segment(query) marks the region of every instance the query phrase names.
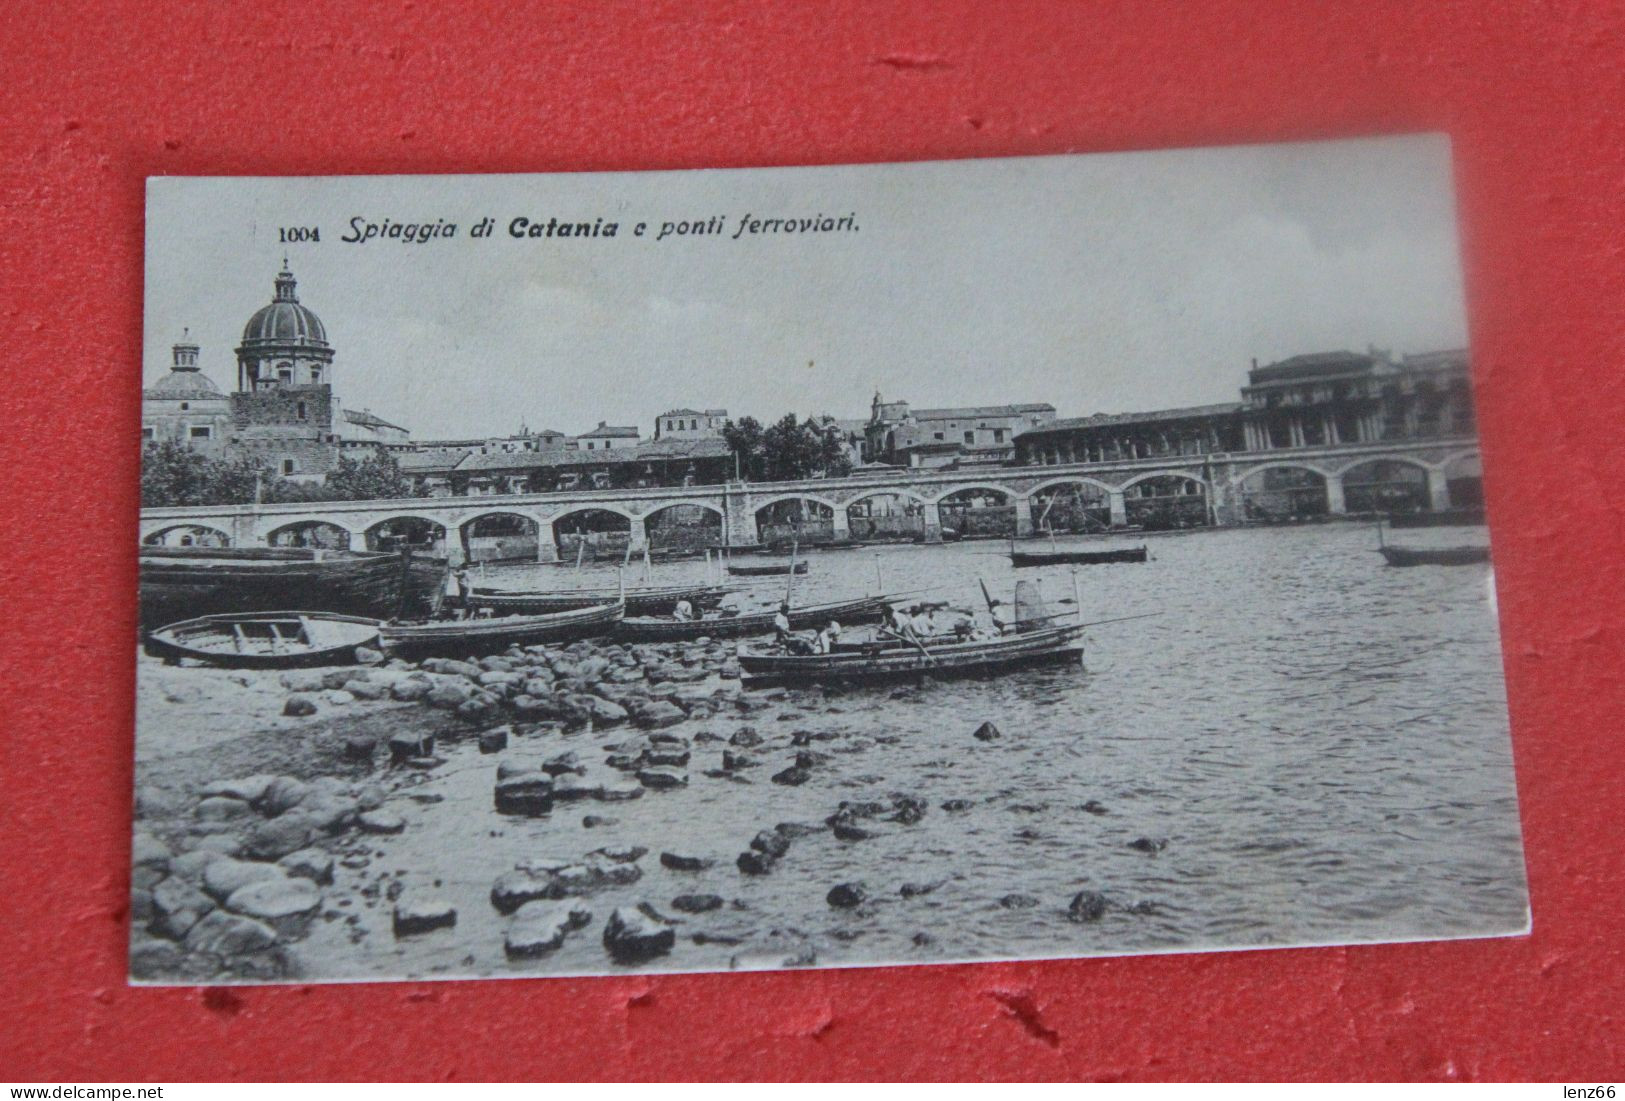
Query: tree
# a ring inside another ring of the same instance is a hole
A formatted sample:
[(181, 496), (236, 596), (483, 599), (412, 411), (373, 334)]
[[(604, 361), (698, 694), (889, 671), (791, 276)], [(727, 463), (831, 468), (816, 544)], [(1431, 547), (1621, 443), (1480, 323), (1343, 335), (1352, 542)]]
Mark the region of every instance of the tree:
[(326, 474), (323, 485), (325, 499), (332, 500), (361, 500), (403, 498), (415, 496), (411, 483), (403, 474), (395, 457), (388, 452), (380, 451), (359, 460), (341, 454), (335, 467)]
[(739, 424), (725, 429), (725, 436), (740, 458), (742, 470), (748, 479), (772, 481), (795, 480), (818, 476), (840, 476), (850, 471), (851, 465), (840, 429), (828, 417), (799, 419), (791, 412), (763, 430), (752, 418), (743, 418)]
[(763, 428), (754, 417), (746, 416), (736, 422), (729, 420), (723, 428), (724, 438), (737, 458), (740, 474), (746, 480), (762, 480), (764, 476), (763, 453)]
[(141, 470), (141, 501), (143, 507), (186, 506), (207, 506), (253, 502), (257, 481), (275, 482), (253, 457), (243, 456), (228, 460), (208, 457), (179, 441), (165, 441), (144, 451)]

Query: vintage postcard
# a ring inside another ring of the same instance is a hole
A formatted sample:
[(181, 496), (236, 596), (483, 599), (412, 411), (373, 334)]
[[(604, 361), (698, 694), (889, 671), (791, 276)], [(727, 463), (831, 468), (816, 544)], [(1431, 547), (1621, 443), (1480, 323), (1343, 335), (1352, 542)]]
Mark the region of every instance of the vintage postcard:
[(141, 433), (140, 603), (130, 975), (146, 983), (386, 980), (935, 963), (1495, 936), (1527, 931), (1529, 916), (1490, 562), (1448, 141), (1435, 135), (1341, 142), (935, 163), (616, 174), (151, 179), (148, 191)]

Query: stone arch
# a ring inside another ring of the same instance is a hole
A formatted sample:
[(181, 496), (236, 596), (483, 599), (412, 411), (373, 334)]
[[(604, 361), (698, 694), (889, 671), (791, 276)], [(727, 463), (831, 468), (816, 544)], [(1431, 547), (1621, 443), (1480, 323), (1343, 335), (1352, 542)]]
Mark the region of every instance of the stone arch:
[(1432, 503), (1429, 485), (1430, 471), (1426, 464), (1409, 458), (1390, 457), (1363, 460), (1344, 467), (1339, 474), (1347, 511), (1351, 513), (1381, 513), (1429, 511)]
[(606, 557), (623, 558), (634, 543), (634, 533), (641, 535), (645, 531), (642, 518), (622, 507), (609, 502), (582, 504), (560, 513), (552, 519), (553, 538), (561, 561), (593, 560)]
[(1075, 476), (1048, 479), (1035, 486), (1027, 495), (1035, 532), (1060, 532), (1077, 533), (1103, 531), (1111, 526), (1111, 487), (1096, 479)]
[(809, 493), (788, 493), (778, 495), (755, 506), (753, 516), (760, 542), (772, 546), (810, 545), (834, 541), (837, 512), (845, 510), (823, 497)]
[(706, 501), (685, 500), (659, 504), (645, 512), (641, 520), (645, 539), (652, 552), (664, 552), (668, 554), (698, 553), (722, 542), (724, 515), (719, 505)]
[[(911, 541), (924, 539), (926, 534), (926, 500), (921, 494), (902, 486), (865, 490), (847, 501), (844, 506), (849, 530), (853, 538), (877, 541)], [(933, 512), (936, 504), (930, 502)]]
[(329, 550), (347, 550), (352, 547), (355, 532), (330, 517), (316, 517), (277, 518), (265, 521), (264, 543), (273, 547), (301, 547)]
[(142, 534), (142, 545), (158, 547), (163, 546), (173, 547), (180, 546), (231, 547), (231, 538), (229, 532), (215, 524), (193, 521), (164, 523), (154, 526)]
[(444, 521), (419, 513), (404, 512), (388, 515), (367, 526), (363, 535), (367, 549), (375, 551), (396, 551), (406, 547), (444, 557), (448, 546), (448, 529)]
[(463, 562), (537, 561), (542, 524), (535, 516), (516, 510), (497, 507), (466, 516), (456, 525)]
[(1181, 472), (1162, 471), (1143, 474), (1128, 481), (1123, 488), (1126, 520), (1129, 525), (1149, 530), (1168, 530), (1210, 526), (1213, 520), (1207, 484), (1198, 478)]
[(1309, 463), (1275, 462), (1254, 467), (1236, 481), (1243, 520), (1259, 523), (1282, 523), (1329, 515), (1331, 508), (1328, 475)]
[[(936, 506), (940, 523), (945, 538), (952, 538), (954, 534), (967, 538), (1011, 538), (1017, 534), (1017, 503), (1022, 496), (1006, 486), (977, 482), (954, 487), (938, 495), (931, 503)], [(989, 503), (988, 497), (996, 498), (997, 504)]]

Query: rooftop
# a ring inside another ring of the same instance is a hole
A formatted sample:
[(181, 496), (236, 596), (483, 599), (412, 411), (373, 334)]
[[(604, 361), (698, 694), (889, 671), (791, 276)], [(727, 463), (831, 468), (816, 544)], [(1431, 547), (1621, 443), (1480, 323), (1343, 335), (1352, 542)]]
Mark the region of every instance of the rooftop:
[(366, 427), (391, 429), (405, 433), (410, 430), (382, 419), (366, 410), (343, 409), (343, 415), (346, 421)]
[(1005, 405), (916, 409), (911, 411), (911, 415), (918, 420), (971, 419), (982, 417), (1005, 417), (1036, 413), (1055, 413), (1055, 407), (1049, 403), (1021, 403)]
[(473, 454), (457, 469), (461, 472), (504, 470), (527, 470), (558, 467), (576, 467), (676, 460), (688, 460), (726, 457), (732, 453), (726, 441), (715, 438), (698, 439), (664, 439), (641, 444), (636, 447), (591, 451), (569, 450), (562, 451)]
[(1378, 362), (1372, 355), (1347, 351), (1302, 354), (1249, 371), (1249, 385), (1288, 380), (1314, 379), (1346, 374), (1369, 372)]
[(1099, 413), (1086, 417), (1061, 419), (1026, 430), (1018, 437), (1023, 440), (1042, 434), (1099, 427), (1162, 422), (1220, 417), (1235, 414), (1243, 408), (1242, 403), (1221, 403), (1217, 404), (1152, 411), (1109, 414)]
[(576, 438), (639, 438), (641, 434), (637, 426), (610, 426), (601, 421), (596, 428), (587, 432), (579, 434)]

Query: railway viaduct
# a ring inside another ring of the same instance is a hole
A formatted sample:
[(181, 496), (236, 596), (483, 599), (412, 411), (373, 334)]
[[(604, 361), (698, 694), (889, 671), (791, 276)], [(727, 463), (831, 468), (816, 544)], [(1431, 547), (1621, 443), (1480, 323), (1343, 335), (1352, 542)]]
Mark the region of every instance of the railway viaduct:
[(1286, 482), (1318, 499), (1318, 511), (1334, 515), (1350, 513), (1349, 495), (1398, 476), (1415, 492), (1415, 507), (1434, 510), (1450, 506), (1453, 473), (1477, 473), (1478, 445), (1472, 436), (1421, 441), (1396, 441), (1073, 464), (1014, 466), (953, 470), (902, 468), (892, 471), (861, 471), (847, 477), (784, 482), (586, 490), (545, 493), (143, 509), (138, 530), (143, 543), (171, 542), (180, 531), (212, 533), (212, 538), (235, 547), (267, 546), (287, 531), (323, 524), (348, 535), (352, 548), (371, 546), (381, 525), (413, 519), (441, 527), (454, 560), (467, 554), (470, 527), (485, 517), (511, 516), (533, 525), (536, 560), (558, 560), (555, 526), (574, 514), (596, 510), (624, 517), (634, 553), (647, 545), (650, 518), (673, 506), (695, 506), (719, 517), (722, 537), (732, 546), (759, 542), (759, 520), (778, 502), (802, 501), (826, 518), (835, 539), (847, 539), (867, 500), (904, 501), (927, 542), (941, 539), (943, 506), (968, 494), (1014, 507), (1015, 534), (1031, 534), (1047, 496), (1063, 489), (1084, 495), (1112, 526), (1127, 526), (1134, 508), (1160, 498), (1200, 501), (1203, 523), (1236, 524), (1249, 520), (1248, 499), (1270, 480), (1269, 470), (1287, 472)]

